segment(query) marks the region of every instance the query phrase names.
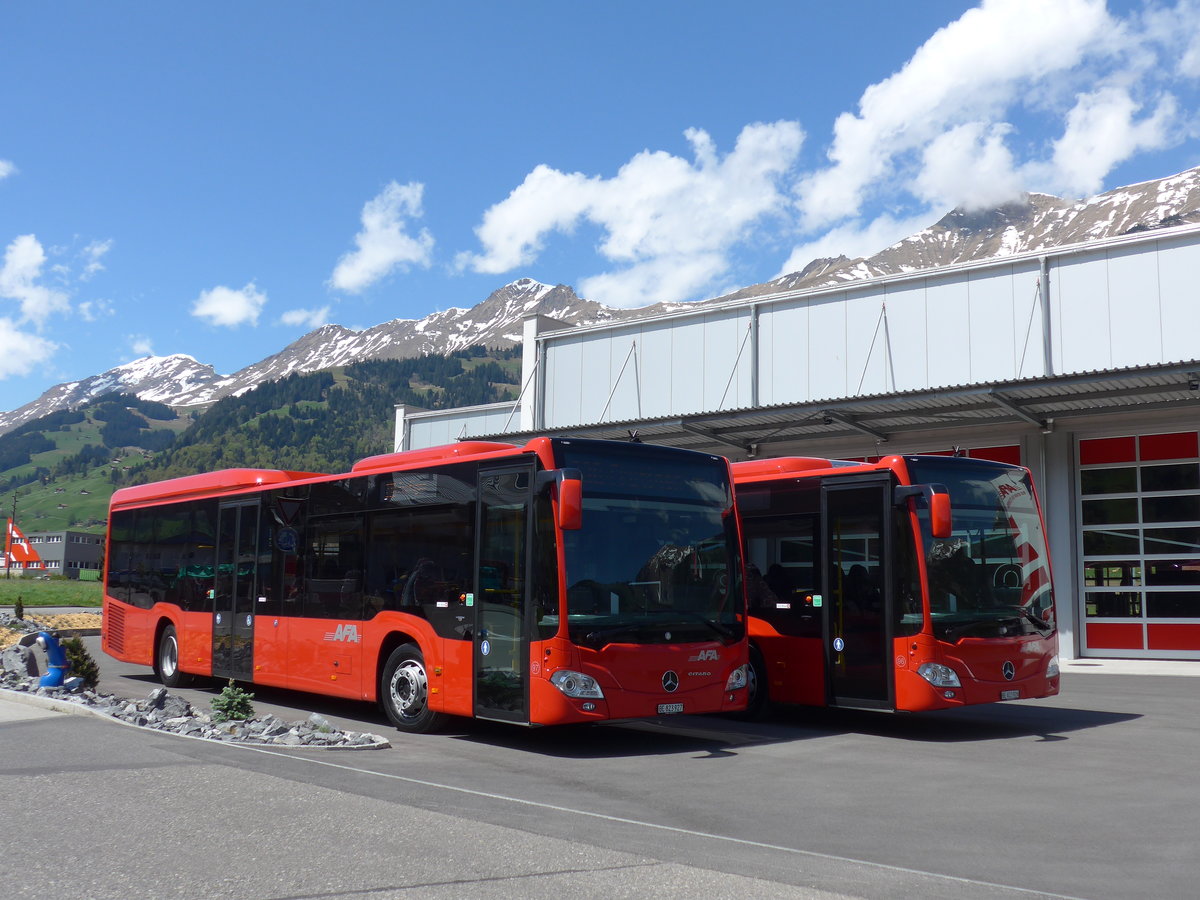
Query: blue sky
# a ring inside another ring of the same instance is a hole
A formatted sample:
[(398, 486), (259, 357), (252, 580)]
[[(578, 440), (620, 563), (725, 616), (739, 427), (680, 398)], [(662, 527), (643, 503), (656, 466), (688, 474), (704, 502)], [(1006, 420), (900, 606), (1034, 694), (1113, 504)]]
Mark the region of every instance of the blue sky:
[(872, 254), (957, 206), (986, 207), (1033, 190), (1078, 197), (1200, 166), (1200, 0), (1149, 3), (1039, 0), (808, 3), (804, 2), (416, 3), (215, 2), (195, 4), (17, 1), (0, 7), (0, 406), (13, 410), (59, 382), (79, 379), (146, 355), (188, 354), (226, 374), (266, 357), (324, 322), (359, 328), (475, 303), (517, 277), (571, 285), (583, 296), (618, 307), (708, 297), (799, 269), (815, 256)]

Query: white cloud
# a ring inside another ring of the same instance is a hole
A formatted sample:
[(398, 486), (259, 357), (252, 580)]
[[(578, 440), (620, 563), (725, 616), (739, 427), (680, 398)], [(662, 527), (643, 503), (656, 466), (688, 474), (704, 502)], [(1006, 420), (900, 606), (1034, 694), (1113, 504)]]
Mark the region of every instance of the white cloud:
[(40, 329), (51, 315), (67, 311), (69, 307), (68, 296), (63, 292), (50, 288), (38, 283), (47, 260), (43, 247), (33, 234), (19, 236), (13, 240), (6, 249), (3, 264), (0, 268), (0, 297), (18, 301), (21, 308), (21, 321), (34, 323)]
[(1177, 103), (1172, 96), (1164, 96), (1150, 115), (1135, 120), (1139, 106), (1124, 87), (1109, 86), (1080, 97), (1068, 116), (1064, 133), (1054, 144), (1053, 162), (1056, 178), (1062, 189), (1075, 194), (1097, 193), (1103, 186), (1103, 179), (1114, 166), (1141, 150), (1160, 148), (1175, 139), (1170, 128), (1177, 116)]
[(1004, 143), (1005, 136), (1012, 130), (1008, 125), (971, 122), (954, 128), (935, 138), (924, 148), (922, 166), (913, 186), (914, 193), (935, 208), (943, 209), (957, 207), (974, 210), (996, 206), (1021, 195), (1024, 183), (1011, 151)]
[(127, 339), (130, 349), (136, 358), (142, 358), (156, 355), (153, 349), (151, 337), (144, 335), (129, 335)]
[(586, 296), (614, 306), (638, 306), (652, 302), (690, 299), (729, 269), (729, 250), (749, 237), (765, 217), (785, 212), (787, 201), (783, 181), (795, 163), (805, 135), (794, 121), (746, 125), (729, 155), (720, 158), (708, 133), (694, 128), (686, 132), (695, 161), (648, 150), (636, 155), (611, 179), (559, 171), (541, 164), (504, 200), (489, 209), (476, 231), (484, 252), (459, 254), (458, 266), (493, 275), (532, 263), (541, 251), (547, 236), (554, 232), (570, 233), (583, 220), (604, 230), (598, 252), (610, 261), (626, 264), (622, 269), (585, 278), (579, 283)]
[(0, 179), (3, 179), (15, 174), (18, 171), (15, 165), (10, 160), (0, 159)]
[(302, 326), (311, 329), (315, 329), (329, 322), (330, 306), (326, 305), (318, 309), (295, 309), (284, 312), (280, 318), (280, 323), (286, 326)]
[(405, 270), (411, 266), (430, 266), (434, 238), (424, 228), (415, 238), (406, 232), (407, 220), (422, 218), (423, 185), (418, 183), (400, 185), (393, 181), (388, 184), (380, 194), (365, 204), (361, 215), (362, 229), (355, 237), (356, 250), (340, 257), (329, 284), (336, 289), (359, 293), (397, 269)]
[[(808, 228), (817, 228), (857, 214), (871, 188), (891, 175), (906, 153), (919, 150), (964, 124), (999, 121), (1010, 105), (1040, 96), (1031, 87), (1053, 75), (1062, 75), (1080, 65), (1090, 51), (1112, 50), (1106, 46), (1118, 29), (1100, 0), (986, 0), (934, 34), (896, 74), (867, 88), (860, 100), (858, 114), (844, 113), (836, 120), (829, 156), (832, 165), (805, 178), (799, 189), (799, 204)], [(988, 131), (992, 166), (1000, 161), (998, 143), (1004, 132)], [(945, 178), (937, 186), (940, 194), (953, 195)]]
[(49, 359), (58, 348), (58, 345), (35, 334), (21, 331), (17, 324), (7, 318), (0, 318), (0, 379), (15, 376), (22, 376), (30, 374)]
[(117, 313), (112, 302), (106, 299), (95, 300), (83, 301), (77, 304), (77, 310), (83, 320), (89, 322), (94, 322), (106, 317), (111, 317)]
[(106, 269), (101, 260), (111, 249), (114, 242), (110, 239), (102, 241), (93, 241), (86, 246), (82, 253), (84, 267), (80, 277), (81, 281), (87, 281), (95, 274)]
[(236, 327), (244, 324), (257, 325), (259, 315), (268, 298), (251, 282), (238, 291), (225, 286), (219, 286), (207, 291), (202, 292), (192, 307), (191, 314), (215, 326)]
[(820, 237), (795, 247), (775, 278), (800, 271), (814, 260), (844, 256), (851, 259), (871, 256), (903, 239), (927, 227), (933, 214), (931, 210), (924, 209), (910, 217), (898, 218), (886, 214), (866, 223), (859, 220), (842, 224), (823, 233)]

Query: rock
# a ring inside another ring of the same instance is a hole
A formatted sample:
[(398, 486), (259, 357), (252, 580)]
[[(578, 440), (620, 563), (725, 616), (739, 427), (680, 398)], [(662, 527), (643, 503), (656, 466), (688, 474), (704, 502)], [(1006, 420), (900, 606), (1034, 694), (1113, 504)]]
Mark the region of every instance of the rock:
[(37, 660), (30, 648), (18, 645), (13, 645), (3, 651), (0, 660), (6, 672), (11, 672), (23, 677), (37, 677), (39, 672)]
[(154, 689), (146, 700), (136, 702), (111, 695), (100, 695), (92, 690), (69, 692), (61, 688), (43, 688), (23, 670), (15, 673), (6, 667), (0, 677), (0, 683), (6, 689), (29, 692), (85, 705), (98, 712), (139, 726), (213, 740), (295, 747), (305, 746), (334, 748), (345, 747), (390, 746), (382, 737), (338, 730), (323, 716), (313, 712), (306, 721), (289, 724), (271, 714), (250, 719), (213, 723), (210, 714), (196, 710), (183, 698), (172, 695), (164, 688)]

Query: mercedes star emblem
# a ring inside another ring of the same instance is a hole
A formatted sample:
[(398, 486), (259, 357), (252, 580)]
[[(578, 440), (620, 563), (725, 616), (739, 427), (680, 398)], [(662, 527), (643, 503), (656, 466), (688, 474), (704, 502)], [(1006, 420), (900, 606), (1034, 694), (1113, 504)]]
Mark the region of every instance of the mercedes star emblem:
[(670, 692), (676, 691), (679, 685), (679, 678), (676, 672), (669, 670), (662, 675), (662, 685), (665, 691)]
[(1015, 676), (1015, 665), (1010, 661), (1006, 661), (1003, 663), (1002, 672), (1005, 680), (1011, 681)]

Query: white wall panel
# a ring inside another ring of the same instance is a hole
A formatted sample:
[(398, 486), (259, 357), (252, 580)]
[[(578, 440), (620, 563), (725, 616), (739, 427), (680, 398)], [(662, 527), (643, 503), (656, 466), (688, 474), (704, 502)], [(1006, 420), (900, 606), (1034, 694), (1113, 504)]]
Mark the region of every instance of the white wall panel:
[(1157, 260), (1158, 254), (1142, 248), (1116, 248), (1109, 254), (1107, 271), (1110, 330), (1112, 336), (1111, 349), (1111, 366), (1124, 367), (1159, 362), (1162, 356), (1161, 310)]
[(926, 292), (926, 322), (930, 351), (928, 358), (928, 387), (964, 385), (971, 380), (970, 306), (968, 284), (964, 275), (952, 281), (939, 280), (931, 283)]
[[(887, 292), (887, 329), (886, 334), (889, 364), (886, 390), (910, 390), (925, 387), (928, 377), (928, 337), (926, 325), (926, 285), (922, 282), (913, 282), (894, 287)], [(876, 345), (883, 344), (885, 336), (881, 329)]]
[(845, 397), (849, 394), (848, 386), (846, 294), (839, 294), (814, 299), (810, 302), (809, 315), (809, 342), (808, 369), (811, 400)]
[(665, 323), (647, 325), (640, 331), (639, 358), (639, 369), (642, 415), (647, 418), (668, 417), (672, 413), (673, 365), (673, 346), (676, 329)]
[(809, 301), (763, 306), (759, 322), (760, 346), (759, 356), (760, 374), (759, 394), (761, 405), (769, 405), (802, 402), (811, 398), (808, 362), (810, 354), (809, 319)]
[[(969, 278), (967, 285), (968, 292), (970, 373), (964, 383), (998, 381), (1013, 378), (1021, 354), (1016, 335), (1015, 286), (1011, 269), (1005, 269)], [(1039, 349), (1027, 363), (1032, 362), (1041, 368), (1043, 356)], [(931, 352), (945, 354), (952, 351), (951, 347), (943, 345), (932, 348)], [(1024, 326), (1020, 330), (1020, 343), (1024, 344), (1025, 330)], [(1040, 311), (1033, 311), (1040, 324)]]
[(484, 410), (450, 410), (429, 415), (420, 415), (408, 418), (409, 438), (409, 449), (418, 449), (455, 443), (463, 439), (486, 435), (495, 435), (506, 430), (511, 431), (519, 428), (518, 414), (512, 414), (512, 404), (503, 404)]
[(746, 310), (710, 314), (704, 317), (704, 363), (702, 375), (704, 383), (703, 407), (690, 412), (710, 411), (738, 408), (749, 403), (751, 378), (751, 355), (748, 344), (749, 316)]
[(1186, 241), (1160, 241), (1157, 257), (1161, 297), (1162, 349), (1164, 362), (1182, 361), (1200, 358), (1200, 261), (1200, 242), (1193, 236)]
[(545, 368), (544, 425), (548, 428), (562, 427), (581, 423), (582, 365), (583, 350), (581, 338), (576, 337), (569, 340), (562, 340), (545, 344)]
[(595, 422), (599, 420), (605, 400), (612, 385), (612, 378), (616, 375), (611, 369), (612, 346), (619, 338), (611, 331), (584, 334), (579, 342), (580, 354), (580, 378), (582, 387), (580, 393), (580, 405), (579, 420), (583, 422)]
[(879, 394), (887, 392), (890, 379), (888, 372), (887, 345), (881, 320), (882, 308), (886, 295), (882, 287), (870, 290), (847, 292), (846, 316), (847, 389), (850, 396)]
[(705, 337), (706, 327), (704, 317), (696, 317), (675, 322), (671, 359), (671, 372), (672, 394), (670, 415), (679, 415), (704, 409), (704, 374), (706, 342)]
[(1051, 271), (1051, 288), (1055, 311), (1052, 337), (1054, 348), (1055, 374), (1075, 373), (1108, 368), (1111, 364), (1111, 338), (1108, 300), (1107, 253), (1094, 253), (1056, 262)]
[(642, 417), (641, 388), (641, 370), (645, 354), (640, 328), (615, 335), (611, 346), (610, 365), (612, 384), (605, 396), (607, 401), (608, 392), (612, 393), (611, 407), (605, 419), (611, 421)]

